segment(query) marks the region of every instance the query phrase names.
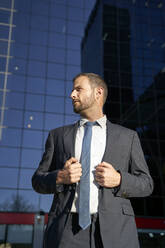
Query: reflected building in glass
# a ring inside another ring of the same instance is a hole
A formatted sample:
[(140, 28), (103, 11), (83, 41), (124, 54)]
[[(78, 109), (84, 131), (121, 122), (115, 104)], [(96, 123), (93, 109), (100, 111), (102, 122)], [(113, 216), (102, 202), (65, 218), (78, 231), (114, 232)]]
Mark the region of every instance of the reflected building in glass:
[(144, 199), (133, 199), (132, 201), (136, 215), (143, 216), (165, 216), (165, 124), (165, 34), (164, 30), (165, 26), (165, 1), (156, 1), (128, 0), (122, 1), (104, 0), (100, 1), (98, 0), (90, 16), (82, 42), (81, 50), (82, 54), (82, 71), (87, 72), (91, 71), (99, 74), (103, 76), (108, 85), (109, 91), (109, 96), (104, 109), (106, 114), (111, 121), (133, 129), (138, 132), (149, 168), (155, 183), (155, 187), (152, 196)]
[(81, 71), (80, 62), (80, 45), (88, 17), (96, 0), (1, 0), (0, 3), (0, 210), (9, 211), (37, 211), (41, 210), (48, 211), (53, 197), (49, 195), (39, 195), (32, 190), (31, 181), (31, 177), (37, 167), (42, 155), (46, 138), (49, 130), (76, 121), (78, 116), (73, 113), (71, 101), (69, 98), (72, 88), (72, 78)]

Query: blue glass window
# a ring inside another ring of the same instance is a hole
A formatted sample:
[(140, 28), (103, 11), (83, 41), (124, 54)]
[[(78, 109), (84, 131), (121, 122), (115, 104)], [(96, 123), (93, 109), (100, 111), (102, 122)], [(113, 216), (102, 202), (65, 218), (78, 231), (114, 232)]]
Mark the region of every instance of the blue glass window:
[(80, 50), (81, 37), (76, 37), (69, 35), (68, 34), (67, 41), (67, 48), (69, 49), (73, 49), (74, 50), (75, 49)]
[(5, 23), (9, 23), (10, 18), (8, 17), (10, 17), (10, 13), (7, 11), (0, 10), (0, 12), (1, 22)]
[[(22, 197), (20, 198), (24, 200), (27, 211), (26, 209), (27, 212), (32, 212), (41, 210), (39, 203), (40, 195), (33, 190), (19, 190), (19, 196)], [(30, 180), (31, 182), (31, 179)]]
[(25, 87), (25, 76), (17, 75), (11, 74), (13, 75), (9, 75), (7, 79), (7, 88), (12, 90), (19, 91), (24, 91)]
[(83, 9), (79, 8), (73, 8), (69, 7), (68, 10), (68, 16), (69, 20), (79, 21), (83, 21)]
[(61, 48), (65, 48), (66, 37), (65, 34), (61, 33), (55, 33), (51, 32), (47, 35), (49, 35), (49, 46), (57, 47)]
[(21, 128), (22, 126), (23, 116), (23, 112), (18, 110), (7, 109), (6, 111), (5, 109), (4, 120), (4, 125), (10, 127), (17, 127)]
[(18, 1), (20, 0), (15, 0), (15, 7), (18, 11), (18, 12), (22, 11), (20, 12), (30, 12), (31, 10), (31, 1), (24, 0)]
[(76, 51), (68, 50), (67, 53), (67, 64), (72, 65), (70, 64), (75, 65), (80, 65), (80, 51)]
[(34, 174), (34, 170), (28, 169), (21, 169), (20, 172), (20, 180), (19, 182), (20, 188), (29, 189), (33, 188), (32, 187), (31, 182), (32, 175)]
[(51, 18), (50, 21), (50, 31), (55, 31), (61, 33), (65, 33), (66, 31), (66, 23), (65, 19), (63, 19)]
[(32, 225), (28, 225), (22, 224), (24, 225), (16, 224), (10, 224), (12, 225), (8, 225), (7, 238), (7, 243), (16, 244), (16, 243), (22, 245), (23, 247), (26, 243), (27, 244), (31, 245), (33, 237), (33, 227)]
[(61, 126), (64, 124), (64, 117), (63, 115), (47, 114), (45, 116), (45, 128), (46, 130), (50, 130)]
[(65, 83), (64, 81), (53, 79), (55, 80), (48, 79), (47, 82), (47, 88), (46, 86), (47, 94), (49, 94), (59, 96), (64, 96), (65, 94)]
[(80, 73), (81, 70), (79, 66), (69, 66), (68, 64), (67, 71), (67, 80), (71, 80), (79, 73)]
[(44, 45), (46, 46), (47, 44), (47, 32), (43, 32), (36, 30), (31, 30), (30, 35), (30, 42), (31, 44)]
[(34, 110), (43, 111), (44, 109), (44, 96), (35, 94), (27, 94), (26, 97), (26, 109), (29, 110)]
[(0, 74), (0, 89), (3, 89), (4, 87), (4, 80), (5, 76), (2, 74)]
[(65, 72), (64, 68), (65, 68), (63, 64), (48, 63), (48, 76), (49, 78), (64, 79), (65, 77)]
[(40, 15), (48, 15), (48, 7), (49, 5), (47, 1), (32, 1), (32, 14), (34, 15), (38, 14), (39, 11)]
[(5, 72), (6, 70), (6, 65), (7, 61), (6, 58), (4, 58), (0, 57), (0, 63), (1, 67), (0, 70), (1, 72)]
[(76, 115), (77, 114), (73, 115), (65, 115), (65, 125), (67, 125), (75, 123), (80, 119), (78, 114)]
[(66, 83), (66, 96), (70, 97), (71, 91), (72, 93), (73, 86), (73, 82), (68, 80)]
[(14, 24), (15, 24), (17, 29), (22, 28), (20, 27), (27, 29), (29, 28), (30, 20), (30, 16), (22, 12), (17, 11), (14, 15), (13, 22), (14, 20)]
[(7, 26), (0, 26), (0, 38), (7, 39), (8, 39), (9, 29), (9, 27)]
[(48, 58), (46, 57), (47, 55), (47, 48), (44, 46), (39, 46), (31, 45), (29, 51), (30, 49), (30, 53), (29, 55), (30, 59), (34, 59), (44, 61)]
[(84, 27), (83, 23), (79, 22), (77, 22), (69, 21), (67, 26), (68, 30), (69, 35), (70, 34), (74, 34), (78, 36), (78, 35), (81, 36), (82, 36), (84, 31)]
[(12, 166), (16, 167), (17, 166), (18, 168), (19, 164), (19, 161), (20, 149), (14, 148), (4, 147), (0, 147), (0, 157), (1, 157), (0, 161), (0, 165), (3, 166)]
[(20, 43), (27, 43), (29, 40), (29, 29), (25, 29), (24, 27), (20, 28), (17, 28), (17, 27), (13, 29), (12, 34), (12, 40), (15, 40), (16, 44), (17, 42)]
[(65, 110), (67, 114), (74, 114), (72, 102), (70, 98), (66, 98), (65, 106)]
[(22, 149), (21, 160), (21, 167), (24, 168), (22, 167), (31, 168), (37, 168), (39, 163), (41, 159), (41, 152), (42, 154), (41, 150), (27, 149)]
[(23, 93), (11, 92), (7, 92), (6, 97), (6, 102), (5, 106), (10, 108), (14, 108), (21, 109), (23, 108), (24, 99), (24, 95)]
[(47, 96), (46, 99), (46, 111), (49, 112), (60, 113), (64, 113), (64, 98), (62, 97), (57, 97)]
[(83, 8), (83, 1), (71, 0), (68, 2), (68, 5), (75, 7)]
[(5, 146), (13, 146), (17, 147), (21, 145), (21, 129), (4, 128), (3, 128), (2, 131), (2, 139), (0, 141), (0, 145)]
[(23, 138), (23, 144), (24, 148), (41, 148), (42, 146), (42, 133), (41, 131), (25, 130), (24, 129)]
[(11, 55), (18, 58), (22, 58), (26, 59), (27, 57), (27, 50), (28, 46), (21, 44), (16, 43), (12, 43), (11, 48)]
[(0, 54), (2, 55), (6, 55), (7, 54), (8, 42), (4, 41), (0, 41)]
[(5, 0), (1, 1), (1, 7), (10, 8), (11, 6), (11, 0)]
[(44, 210), (45, 212), (49, 212), (51, 204), (52, 204), (53, 196), (51, 195), (43, 195), (45, 196), (41, 195), (40, 204), (40, 208)]
[[(11, 210), (12, 209), (8, 209), (8, 206), (12, 199), (14, 194), (15, 194), (16, 191), (13, 189), (8, 189), (10, 190), (6, 189), (0, 189), (1, 200), (0, 209), (0, 210), (7, 211), (7, 210)], [(8, 179), (7, 180), (8, 182)]]
[(51, 2), (50, 15), (53, 17), (66, 18), (66, 5), (61, 5), (61, 4), (59, 5), (56, 3)]
[(26, 111), (25, 114), (24, 118), (25, 118), (24, 122), (24, 126), (25, 128), (34, 129), (43, 129), (43, 113)]
[(1, 168), (0, 179), (0, 186), (4, 188), (4, 187), (9, 188), (16, 188), (17, 186), (18, 173), (18, 169), (12, 168)]
[(48, 50), (48, 61), (53, 62), (61, 63), (65, 63), (65, 50), (63, 49), (52, 47), (51, 46)]
[(14, 59), (10, 59), (9, 68), (9, 72), (12, 72), (14, 74), (21, 74), (21, 75), (26, 73), (26, 69), (27, 61), (23, 59), (13, 58)]
[(45, 77), (45, 71), (46, 67), (45, 63), (40, 62), (36, 61), (33, 61), (31, 60), (28, 65), (28, 71), (29, 75), (33, 76), (44, 77)]
[(40, 30), (44, 31), (48, 30), (48, 17), (46, 16), (32, 15), (31, 20), (31, 26), (32, 28), (36, 28)]
[(27, 80), (27, 91), (30, 93), (39, 93), (43, 94), (45, 90), (45, 79), (38, 77), (28, 77)]

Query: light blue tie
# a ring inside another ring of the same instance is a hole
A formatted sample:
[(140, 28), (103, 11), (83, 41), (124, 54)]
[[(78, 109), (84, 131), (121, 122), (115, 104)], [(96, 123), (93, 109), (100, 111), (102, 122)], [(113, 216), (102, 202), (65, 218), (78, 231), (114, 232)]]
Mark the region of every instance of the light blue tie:
[(81, 155), (80, 162), (82, 166), (82, 175), (80, 181), (79, 201), (79, 224), (82, 229), (86, 229), (91, 223), (90, 210), (90, 156), (91, 144), (92, 130), (92, 126), (96, 123), (94, 122), (86, 122), (85, 125), (84, 135), (82, 145), (82, 150)]

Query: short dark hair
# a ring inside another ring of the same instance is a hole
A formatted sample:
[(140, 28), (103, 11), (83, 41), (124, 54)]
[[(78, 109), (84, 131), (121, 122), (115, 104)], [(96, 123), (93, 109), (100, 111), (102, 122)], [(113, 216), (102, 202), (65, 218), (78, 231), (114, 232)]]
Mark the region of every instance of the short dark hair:
[(90, 83), (91, 83), (91, 86), (96, 87), (101, 86), (103, 88), (104, 92), (104, 102), (105, 104), (108, 94), (108, 89), (107, 85), (103, 79), (102, 78), (102, 77), (97, 74), (93, 73), (80, 73), (73, 78), (73, 82), (78, 78), (82, 76), (84, 76), (88, 78)]

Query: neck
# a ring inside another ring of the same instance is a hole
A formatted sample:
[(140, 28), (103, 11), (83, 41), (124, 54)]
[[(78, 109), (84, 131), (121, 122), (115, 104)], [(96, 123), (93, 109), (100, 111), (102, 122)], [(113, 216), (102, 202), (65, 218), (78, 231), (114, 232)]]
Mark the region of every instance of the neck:
[(85, 118), (92, 122), (93, 122), (103, 117), (104, 115), (102, 110), (96, 112), (92, 111), (94, 112), (81, 113), (80, 116), (83, 118)]

